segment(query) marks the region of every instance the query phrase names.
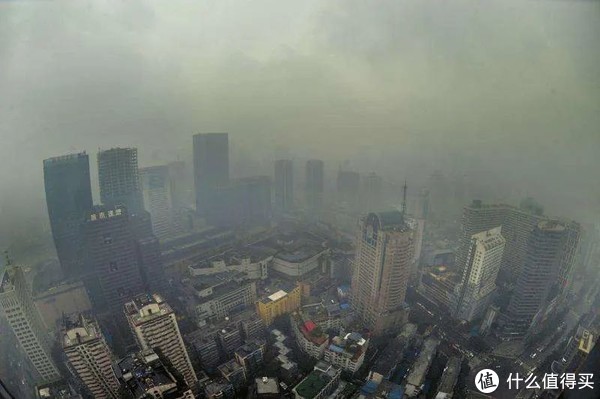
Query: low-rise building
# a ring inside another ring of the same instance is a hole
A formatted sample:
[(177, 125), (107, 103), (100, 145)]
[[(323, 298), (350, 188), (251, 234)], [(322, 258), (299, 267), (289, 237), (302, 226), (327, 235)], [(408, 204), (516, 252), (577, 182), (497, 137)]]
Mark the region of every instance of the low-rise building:
[(256, 378), (254, 385), (254, 397), (257, 399), (276, 399), (281, 398), (279, 384), (276, 378), (263, 377), (261, 378)]
[(232, 359), (218, 366), (218, 370), (221, 375), (233, 386), (234, 390), (239, 391), (246, 386), (247, 379), (246, 374), (244, 368), (234, 359)]
[(204, 276), (217, 274), (225, 272), (231, 272), (244, 273), (249, 280), (267, 279), (268, 275), (268, 267), (272, 264), (273, 256), (264, 251), (254, 250), (250, 252), (234, 253), (230, 253), (216, 257), (208, 261), (190, 265), (188, 271), (192, 277)]
[(220, 348), (225, 358), (229, 358), (233, 357), (235, 350), (242, 345), (242, 338), (241, 333), (238, 327), (233, 323), (226, 323), (217, 333), (217, 339)]
[(265, 343), (258, 341), (249, 341), (235, 350), (235, 360), (243, 367), (248, 378), (256, 376), (263, 365), (264, 361)]
[(274, 319), (279, 316), (291, 313), (299, 308), (301, 304), (301, 288), (298, 286), (286, 286), (287, 289), (280, 289), (276, 291), (269, 290), (271, 293), (256, 302), (256, 309), (258, 314), (267, 326), (271, 325)]
[(460, 373), (462, 360), (460, 357), (451, 357), (448, 362), (446, 367), (442, 375), (441, 379), (435, 399), (451, 399), (453, 395), (454, 388), (456, 384)]
[(458, 274), (445, 266), (434, 266), (425, 269), (422, 274), (419, 285), (417, 289), (420, 294), (434, 303), (441, 309), (450, 310), (455, 299), (455, 294), (454, 292), (460, 278)]
[(317, 359), (321, 359), (329, 341), (328, 337), (319, 326), (318, 326), (311, 320), (305, 317), (299, 312), (295, 312), (291, 317), (292, 332), (298, 345), (303, 352), (312, 357)]
[(406, 394), (410, 397), (416, 397), (419, 393), (432, 362), (439, 344), (439, 340), (435, 338), (431, 337), (424, 341), (423, 347), (419, 355), (406, 379)]
[(192, 391), (183, 378), (178, 378), (166, 363), (162, 361), (158, 355), (152, 350), (147, 350), (135, 354), (131, 354), (117, 362), (117, 375), (124, 390), (134, 399), (153, 398), (192, 399), (194, 398)]
[(204, 391), (205, 397), (208, 399), (233, 399), (235, 396), (235, 392), (232, 384), (223, 378), (213, 380), (206, 385), (205, 384)]
[[(42, 384), (35, 387), (35, 391), (36, 399), (82, 399), (82, 396), (76, 392), (74, 388), (70, 385), (63, 379), (59, 380)], [(4, 392), (0, 390), (0, 393)]]
[(336, 368), (333, 366), (324, 362), (318, 362), (313, 371), (298, 384), (292, 391), (294, 395), (295, 399), (323, 399), (327, 397), (336, 390), (340, 380), (341, 370)]
[(203, 369), (210, 371), (214, 370), (216, 366), (220, 363), (220, 353), (219, 346), (216, 339), (219, 329), (214, 326), (206, 326), (185, 336), (185, 340), (194, 356), (200, 363)]
[(342, 337), (338, 336), (333, 337), (324, 352), (324, 360), (329, 363), (337, 367), (352, 373), (354, 373), (362, 366), (369, 343), (368, 339), (363, 338), (361, 334), (355, 332), (349, 333)]

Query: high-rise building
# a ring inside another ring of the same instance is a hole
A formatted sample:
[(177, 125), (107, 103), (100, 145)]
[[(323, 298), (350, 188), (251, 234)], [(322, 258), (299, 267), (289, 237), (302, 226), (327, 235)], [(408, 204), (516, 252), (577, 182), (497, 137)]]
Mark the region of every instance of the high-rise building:
[(274, 199), (276, 212), (281, 213), (285, 213), (293, 208), (294, 200), (293, 166), (292, 161), (287, 159), (283, 159), (275, 161), (274, 168)]
[(70, 368), (83, 383), (94, 398), (118, 398), (119, 383), (112, 367), (112, 354), (107, 344), (96, 320), (85, 314), (73, 314), (64, 317), (62, 329), (62, 346), (68, 360)]
[[(500, 226), (502, 227), (502, 234), (506, 241), (506, 246), (499, 275), (499, 280), (514, 283), (524, 263), (530, 234), (538, 223), (550, 219), (543, 215), (543, 208), (532, 200), (528, 199), (522, 202), (519, 207), (503, 204), (484, 204), (478, 200), (474, 200), (471, 205), (465, 207), (463, 211), (462, 232), (456, 256), (456, 264), (462, 267), (466, 264), (468, 252), (471, 244), (471, 237), (475, 234)], [(563, 222), (567, 229), (569, 238), (560, 263), (561, 293), (569, 284), (572, 269), (579, 244), (580, 228), (578, 223), (571, 221)]]
[(196, 211), (208, 220), (212, 222), (212, 217), (213, 207), (218, 204), (217, 187), (228, 185), (229, 181), (229, 148), (228, 133), (206, 133), (193, 135), (194, 180), (196, 196)]
[(160, 244), (157, 238), (153, 236), (148, 237), (137, 240), (136, 244), (137, 256), (142, 277), (146, 291), (156, 293), (163, 295), (167, 294), (167, 289), (168, 283), (164, 271), (164, 267), (161, 254)]
[(150, 295), (145, 294), (136, 296), (134, 300), (125, 304), (125, 313), (130, 327), (141, 349), (146, 350), (151, 349), (159, 351), (185, 379), (186, 383), (191, 387), (195, 386), (197, 379), (181, 335), (174, 311), (158, 294)]
[(218, 194), (219, 202), (214, 206), (213, 223), (220, 226), (239, 226), (243, 225), (247, 226), (267, 224), (269, 222), (271, 214), (271, 184), (270, 179), (266, 176), (255, 176), (253, 177), (241, 178), (230, 182), (227, 186), (223, 186), (216, 189), (216, 193)]
[(535, 317), (546, 305), (551, 295), (550, 290), (557, 282), (560, 270), (560, 265), (567, 240), (567, 230), (564, 225), (554, 221), (542, 221), (537, 224), (530, 235), (523, 266), (520, 271), (513, 294), (509, 303), (502, 332), (504, 338), (519, 338), (525, 335), (531, 327)]
[(406, 311), (404, 301), (413, 261), (414, 243), (414, 231), (405, 223), (403, 214), (397, 210), (378, 213), (371, 213), (361, 220), (356, 238), (356, 251), (352, 281), (352, 306), (366, 325), (376, 332), (382, 332), (401, 325), (405, 321)]
[(140, 185), (138, 166), (137, 148), (113, 148), (108, 150), (99, 151), (97, 155), (100, 193), (100, 198), (103, 205), (110, 206), (125, 206), (130, 214), (135, 214), (143, 210), (143, 203)]
[(324, 164), (322, 160), (308, 160), (306, 164), (306, 182), (305, 190), (307, 211), (313, 216), (318, 216), (322, 210), (324, 190)]
[(195, 397), (189, 385), (178, 376), (175, 370), (157, 353), (150, 349), (137, 353), (131, 354), (117, 362), (121, 384), (125, 393), (124, 397), (136, 399), (144, 399), (148, 398), (159, 399), (192, 399)]
[(21, 267), (9, 265), (0, 277), (0, 303), (10, 327), (13, 331), (20, 345), (35, 369), (43, 381), (51, 381), (60, 378), (60, 374), (51, 356), (51, 342), (45, 325), (33, 301), (32, 294), (29, 288)]
[(358, 205), (360, 189), (360, 174), (357, 172), (343, 170), (339, 170), (338, 173), (336, 182), (337, 192), (337, 201), (342, 204), (346, 204), (351, 210), (356, 210)]
[(181, 161), (176, 161), (168, 164), (170, 191), (173, 209), (178, 210), (189, 206), (188, 201), (191, 196), (187, 193), (191, 193), (191, 184), (188, 185), (188, 177), (191, 178), (188, 173), (189, 173), (185, 162)]
[(506, 241), (502, 236), (500, 226), (492, 229), (473, 235), (467, 258), (467, 262), (463, 269), (462, 279), (456, 291), (456, 300), (455, 317), (462, 320), (471, 321), (484, 313), (496, 288), (495, 281), (501, 265), (503, 253)]
[(135, 238), (131, 224), (131, 218), (123, 207), (98, 207), (89, 215), (82, 228), (85, 253), (84, 267), (85, 271), (83, 280), (94, 308), (97, 312), (108, 311), (116, 312), (122, 309), (123, 304), (130, 300), (136, 295), (144, 291), (144, 287), (137, 256)]
[(155, 235), (162, 239), (169, 237), (174, 232), (173, 223), (174, 219), (171, 192), (171, 188), (169, 174), (169, 167), (165, 165), (142, 168), (139, 170), (141, 185), (144, 207), (151, 214), (152, 228)]
[(371, 173), (363, 177), (361, 197), (362, 197), (362, 209), (368, 212), (371, 212), (379, 210), (383, 207), (383, 182), (381, 177), (374, 173)]
[(83, 220), (92, 207), (92, 200), (89, 165), (89, 158), (85, 152), (46, 159), (43, 163), (46, 200), (54, 243), (64, 276), (75, 277), (81, 273), (80, 232), (80, 227)]

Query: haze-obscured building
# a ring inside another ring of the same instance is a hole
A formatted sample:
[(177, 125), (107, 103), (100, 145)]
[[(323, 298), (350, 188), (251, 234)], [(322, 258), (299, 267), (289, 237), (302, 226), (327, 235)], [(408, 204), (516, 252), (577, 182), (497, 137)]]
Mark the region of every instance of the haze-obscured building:
[(287, 159), (283, 159), (281, 160), (276, 160), (274, 166), (274, 200), (275, 210), (278, 214), (285, 213), (293, 209), (294, 203), (294, 190), (293, 167), (292, 161)]
[(217, 189), (222, 186), (226, 186), (229, 182), (229, 146), (228, 133), (205, 133), (193, 135), (194, 182), (196, 195), (196, 211), (203, 216), (209, 221), (213, 221), (214, 216), (214, 207), (218, 204)]
[(129, 213), (134, 214), (144, 210), (138, 168), (138, 159), (137, 148), (113, 148), (108, 150), (99, 151), (97, 155), (100, 196), (102, 204), (109, 207), (125, 206)]

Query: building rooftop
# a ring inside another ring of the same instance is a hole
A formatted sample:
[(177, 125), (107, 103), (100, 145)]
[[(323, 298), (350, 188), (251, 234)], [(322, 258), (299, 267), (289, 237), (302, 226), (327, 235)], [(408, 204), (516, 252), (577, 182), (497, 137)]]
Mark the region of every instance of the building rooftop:
[(335, 376), (338, 370), (323, 362), (319, 362), (313, 371), (298, 384), (294, 389), (295, 392), (303, 398), (310, 399), (314, 398), (322, 390), (327, 386)]
[(88, 316), (80, 313), (75, 313), (63, 316), (63, 327), (62, 331), (63, 339), (63, 347), (67, 347), (88, 342), (102, 337), (102, 334), (98, 324), (95, 320)]
[(147, 294), (140, 294), (131, 301), (125, 304), (125, 315), (136, 324), (144, 322), (156, 317), (163, 316), (172, 312), (172, 308), (166, 303), (160, 295), (156, 294), (151, 295)]
[(141, 397), (149, 390), (156, 387), (168, 385), (177, 385), (177, 381), (171, 372), (168, 370), (155, 352), (151, 350), (147, 350), (138, 353), (132, 354), (117, 362), (117, 376), (122, 381), (124, 386), (137, 397)]
[(412, 370), (409, 374), (407, 378), (407, 383), (412, 385), (418, 387), (422, 384), (432, 360), (438, 345), (439, 345), (439, 340), (430, 337), (424, 342), (422, 350), (414, 364)]
[(238, 364), (236, 360), (232, 359), (218, 366), (218, 370), (223, 376), (227, 376), (239, 371), (243, 370), (243, 367), (239, 364)]
[(452, 394), (461, 370), (461, 365), (462, 359), (459, 357), (451, 357), (448, 362), (446, 367), (442, 375), (440, 384), (438, 388), (438, 397), (442, 393), (448, 394)]
[(82, 152), (63, 155), (49, 158), (44, 160), (43, 162), (44, 166), (48, 166), (57, 163), (67, 163), (71, 162), (76, 161), (82, 158), (85, 158), (87, 155), (85, 151)]
[(43, 399), (70, 399), (81, 398), (65, 380), (60, 380), (49, 383), (38, 385), (35, 390), (36, 392), (36, 397)]
[(271, 394), (272, 395), (279, 394), (279, 385), (276, 378), (263, 377), (255, 379), (256, 391), (258, 395), (267, 395)]

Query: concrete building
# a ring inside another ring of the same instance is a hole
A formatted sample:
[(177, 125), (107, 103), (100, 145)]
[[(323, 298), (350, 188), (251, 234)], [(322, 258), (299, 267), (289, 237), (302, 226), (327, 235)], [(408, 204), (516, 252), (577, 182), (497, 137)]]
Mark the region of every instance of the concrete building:
[(316, 359), (321, 359), (329, 342), (329, 337), (325, 332), (311, 320), (307, 318), (300, 312), (294, 312), (290, 317), (292, 331), (299, 348), (308, 355)]
[(450, 312), (455, 306), (455, 289), (461, 278), (455, 271), (445, 266), (434, 266), (425, 268), (422, 272), (420, 282), (417, 291), (423, 296), (441, 308)]
[(181, 335), (175, 314), (170, 306), (157, 294), (151, 295), (142, 294), (137, 296), (134, 300), (125, 304), (125, 314), (131, 329), (141, 350), (158, 349), (161, 353), (185, 379), (189, 387), (195, 386), (197, 379)]
[(124, 207), (116, 207), (98, 207), (89, 215), (82, 227), (84, 247), (86, 256), (84, 260), (85, 272), (83, 280), (94, 308), (97, 312), (109, 311), (121, 313), (122, 305), (144, 290), (144, 286), (137, 257), (135, 239), (130, 217)]
[(188, 268), (190, 275), (194, 277), (212, 275), (227, 272), (234, 272), (243, 273), (251, 280), (263, 280), (267, 278), (269, 266), (272, 262), (274, 256), (265, 254), (261, 254), (256, 251), (252, 253), (235, 253), (222, 257), (215, 258), (214, 260), (190, 265)]
[(222, 377), (226, 379), (233, 387), (235, 391), (239, 391), (247, 385), (247, 377), (244, 369), (234, 358), (218, 366), (218, 370)]
[(279, 214), (286, 213), (293, 209), (294, 205), (294, 190), (293, 167), (292, 160), (282, 159), (284, 160), (276, 160), (274, 166), (274, 199), (275, 211)]
[(233, 357), (236, 349), (240, 347), (243, 342), (242, 338), (241, 333), (237, 325), (228, 320), (222, 325), (217, 333), (217, 341), (219, 345), (219, 348), (225, 359), (229, 359)]
[(565, 226), (555, 221), (542, 221), (537, 224), (530, 235), (523, 266), (520, 270), (515, 289), (511, 298), (505, 317), (501, 334), (505, 339), (522, 338), (532, 326), (535, 316), (545, 308), (552, 296), (551, 290), (556, 283), (560, 272), (560, 265), (567, 240), (567, 230)]
[(279, 290), (263, 298), (256, 302), (256, 309), (257, 313), (267, 326), (271, 325), (274, 319), (279, 316), (290, 313), (298, 309), (301, 304), (301, 287), (298, 285), (289, 290)]
[(217, 226), (232, 227), (236, 227), (240, 226), (247, 227), (266, 225), (270, 224), (271, 212), (271, 182), (269, 176), (254, 176), (233, 180), (227, 185), (220, 186), (216, 190), (218, 201), (215, 205), (215, 222)]
[(92, 207), (92, 200), (89, 165), (89, 157), (84, 151), (83, 153), (73, 154), (47, 159), (43, 161), (46, 201), (54, 243), (64, 276), (70, 278), (78, 277), (81, 273), (81, 242), (80, 227), (83, 220)]
[(0, 276), (0, 304), (9, 325), (16, 337), (16, 339), (44, 383), (60, 378), (60, 374), (51, 356), (51, 342), (47, 330), (37, 309), (34, 304), (31, 292), (24, 275), (21, 267), (8, 265)]
[(457, 288), (456, 305), (453, 316), (461, 320), (470, 321), (483, 315), (491, 301), (491, 297), (496, 288), (495, 282), (501, 264), (506, 241), (501, 233), (501, 226), (473, 235), (471, 245), (467, 257), (467, 263), (462, 267), (463, 273), (461, 282)]
[(324, 362), (318, 362), (313, 371), (298, 384), (292, 391), (295, 399), (322, 399), (327, 398), (330, 394), (334, 392), (339, 384), (340, 380), (341, 371), (333, 366)]
[(136, 214), (144, 209), (140, 184), (138, 165), (138, 156), (136, 148), (113, 148), (108, 150), (99, 151), (97, 155), (100, 196), (101, 201), (103, 205), (111, 207), (120, 206), (125, 206), (128, 212), (132, 214)]
[(46, 326), (58, 329), (62, 321), (63, 314), (68, 314), (78, 312), (88, 312), (92, 309), (89, 297), (83, 283), (81, 281), (68, 284), (63, 284), (50, 288), (44, 292), (38, 294), (34, 300)]
[(354, 374), (362, 365), (368, 348), (369, 340), (364, 338), (358, 333), (354, 332), (341, 336), (336, 336), (331, 339), (329, 344), (324, 351), (324, 360), (334, 366)]
[(165, 275), (160, 246), (158, 238), (154, 236), (149, 236), (136, 241), (136, 251), (143, 282), (147, 292), (157, 293), (163, 295), (169, 294), (167, 277)]
[(214, 206), (217, 205), (217, 188), (229, 184), (229, 148), (228, 133), (207, 133), (193, 135), (194, 182), (196, 197), (196, 211), (210, 221), (214, 219)]
[(330, 249), (308, 244), (307, 244), (307, 245), (289, 250), (285, 249), (279, 252), (273, 257), (272, 266), (273, 271), (277, 272), (289, 277), (301, 277), (321, 267), (323, 262), (328, 257)]
[(318, 217), (322, 211), (324, 190), (324, 163), (320, 160), (309, 160), (306, 164), (306, 177), (305, 184), (306, 206), (307, 211), (310, 218)]
[(424, 342), (423, 347), (419, 355), (406, 379), (406, 393), (408, 397), (417, 397), (424, 382), (430, 366), (436, 353), (437, 348), (440, 342), (435, 338), (430, 337)]
[(371, 173), (363, 177), (361, 195), (361, 209), (366, 212), (373, 212), (383, 208), (383, 182), (382, 177), (374, 173)]
[(254, 383), (254, 397), (257, 399), (277, 399), (281, 397), (280, 389), (279, 388), (279, 384), (276, 378), (263, 377), (261, 378), (255, 378)]
[(216, 338), (219, 330), (218, 327), (212, 326), (206, 326), (185, 336), (185, 340), (191, 349), (192, 354), (200, 363), (203, 369), (207, 371), (213, 371), (220, 363), (221, 356), (219, 346)]
[(204, 394), (207, 399), (231, 399), (235, 397), (235, 392), (232, 384), (223, 378), (213, 380), (204, 387)]
[(352, 306), (364, 323), (377, 333), (401, 326), (405, 321), (407, 314), (404, 300), (411, 271), (414, 251), (414, 232), (407, 225), (401, 212), (395, 211), (372, 213), (361, 220), (356, 237), (356, 252), (352, 282)]
[(173, 370), (160, 358), (158, 354), (151, 350), (143, 350), (141, 352), (129, 355), (117, 363), (117, 370), (118, 376), (126, 393), (135, 399), (143, 399), (147, 398), (160, 399), (194, 399), (195, 396), (189, 386), (183, 381), (177, 379)]
[(234, 353), (236, 361), (244, 368), (246, 376), (249, 378), (257, 376), (263, 365), (264, 361), (265, 345), (263, 341), (254, 340), (256, 341), (248, 341), (244, 344), (236, 349)]
[(350, 211), (355, 211), (358, 209), (360, 188), (360, 174), (356, 172), (344, 170), (339, 170), (337, 176), (336, 184), (337, 190), (337, 202), (348, 209)]
[(444, 371), (441, 377), (441, 381), (440, 381), (435, 399), (451, 399), (453, 396), (454, 389), (458, 379), (461, 369), (462, 358), (454, 356), (450, 358)]
[[(35, 387), (35, 399), (82, 399), (81, 395), (77, 393), (73, 386), (72, 386), (64, 379), (60, 379), (48, 383), (44, 383), (39, 385)], [(8, 398), (8, 392), (4, 395)], [(0, 388), (0, 394), (2, 391)]]
[(152, 220), (152, 228), (155, 235), (162, 239), (172, 235), (174, 231), (174, 218), (169, 169), (167, 165), (157, 166), (142, 168), (139, 171), (143, 201), (145, 209), (150, 213)]
[(119, 383), (112, 367), (112, 354), (106, 342), (98, 324), (93, 318), (82, 314), (72, 314), (64, 317), (63, 326), (61, 333), (61, 341), (63, 350), (68, 360), (70, 369), (83, 383), (94, 398), (110, 398), (118, 399)]

